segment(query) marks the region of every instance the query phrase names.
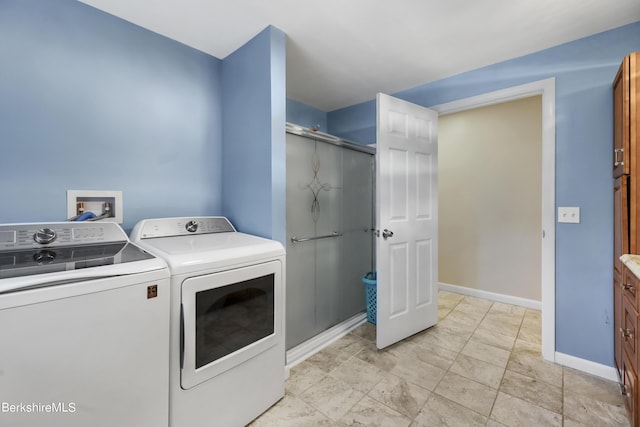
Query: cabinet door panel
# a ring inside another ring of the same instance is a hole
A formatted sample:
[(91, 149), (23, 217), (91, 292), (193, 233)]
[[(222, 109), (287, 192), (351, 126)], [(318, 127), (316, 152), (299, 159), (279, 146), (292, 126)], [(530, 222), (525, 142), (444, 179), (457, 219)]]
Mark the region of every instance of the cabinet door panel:
[[(614, 125), (618, 125), (618, 120), (622, 121), (620, 132), (625, 152), (625, 170), (629, 175), (629, 252), (635, 254), (640, 253), (640, 149), (639, 144), (640, 132), (640, 52), (636, 52), (625, 58), (625, 65), (628, 69), (625, 88), (623, 88), (625, 100), (619, 119), (616, 111), (614, 115)], [(617, 133), (614, 129), (614, 140)]]
[(623, 298), (622, 279), (614, 269), (614, 287), (613, 291), (614, 297), (614, 357), (615, 365), (620, 382), (623, 383), (624, 379), (623, 374), (623, 364), (622, 357), (623, 353), (622, 346), (622, 336), (620, 332), (622, 324), (622, 317), (623, 309), (622, 304)]
[(632, 426), (638, 426), (637, 401), (637, 377), (635, 369), (629, 364), (629, 357), (624, 353), (623, 362), (623, 393), (625, 404), (627, 408)]
[(628, 199), (628, 193), (629, 189), (627, 176), (618, 177), (614, 182), (614, 269), (621, 279), (622, 275), (623, 265), (619, 258), (624, 254), (630, 253), (629, 240), (629, 222)]
[(617, 177), (630, 172), (630, 162), (628, 161), (630, 156), (629, 135), (629, 118), (630, 111), (629, 107), (630, 97), (630, 84), (629, 79), (630, 57), (625, 57), (613, 82), (614, 104), (614, 135), (613, 176)]
[[(628, 56), (629, 60), (629, 80), (628, 84), (629, 90), (628, 113), (628, 126), (629, 128), (628, 135), (629, 153), (632, 148), (635, 154), (637, 151), (637, 146), (631, 148), (631, 145), (637, 144), (640, 137), (640, 52), (635, 52)], [(632, 157), (629, 169), (629, 173), (635, 174), (639, 172), (638, 165), (633, 163), (637, 162), (638, 158)]]
[(623, 297), (623, 314), (620, 333), (622, 337), (623, 347), (624, 352), (629, 356), (631, 365), (637, 370), (636, 360), (637, 362), (637, 330), (638, 316), (628, 300)]

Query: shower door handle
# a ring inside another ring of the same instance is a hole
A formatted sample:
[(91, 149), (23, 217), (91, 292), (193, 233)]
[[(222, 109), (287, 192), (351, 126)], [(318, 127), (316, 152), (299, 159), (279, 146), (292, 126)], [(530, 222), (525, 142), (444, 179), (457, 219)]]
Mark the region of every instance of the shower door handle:
[(393, 233), (394, 234), (391, 230), (385, 229), (384, 229), (382, 233), (382, 236), (384, 240), (386, 240), (391, 237), (393, 237)]

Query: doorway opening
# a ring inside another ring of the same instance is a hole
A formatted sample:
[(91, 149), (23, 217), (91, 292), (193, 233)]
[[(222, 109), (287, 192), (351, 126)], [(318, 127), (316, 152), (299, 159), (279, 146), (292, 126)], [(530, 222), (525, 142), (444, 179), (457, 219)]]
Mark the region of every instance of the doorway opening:
[(541, 246), (541, 95), (520, 99), (445, 115), (439, 117), (439, 280), (441, 289), (456, 291), (463, 290), (480, 297), (509, 297), (510, 301), (502, 301), (541, 310), (540, 264)]
[[(542, 314), (542, 354), (545, 359), (555, 362), (555, 78), (540, 81), (439, 105), (431, 108), (439, 112), (440, 116), (521, 99), (537, 96), (541, 96), (541, 129), (542, 133), (541, 172), (540, 234), (540, 306)], [(514, 304), (525, 305), (526, 297), (521, 301), (511, 298), (506, 298), (501, 301)], [(499, 293), (492, 293), (496, 300), (501, 300)]]

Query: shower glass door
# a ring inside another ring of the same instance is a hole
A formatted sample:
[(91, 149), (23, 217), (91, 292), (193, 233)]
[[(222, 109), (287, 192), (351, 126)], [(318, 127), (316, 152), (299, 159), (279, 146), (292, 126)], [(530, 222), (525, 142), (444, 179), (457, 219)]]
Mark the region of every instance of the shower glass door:
[(286, 310), (286, 347), (290, 349), (365, 310), (364, 288), (360, 279), (363, 274), (372, 270), (373, 258), (372, 230), (373, 226), (373, 155), (293, 134), (287, 134), (287, 271)]

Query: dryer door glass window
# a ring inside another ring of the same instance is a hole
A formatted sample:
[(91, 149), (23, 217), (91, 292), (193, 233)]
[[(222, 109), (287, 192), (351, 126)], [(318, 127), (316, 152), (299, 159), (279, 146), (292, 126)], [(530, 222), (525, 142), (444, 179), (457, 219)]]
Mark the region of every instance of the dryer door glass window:
[(274, 334), (274, 273), (248, 280), (220, 287), (197, 292), (195, 296), (196, 304), (196, 326), (195, 359), (197, 369), (247, 346), (264, 338)]

